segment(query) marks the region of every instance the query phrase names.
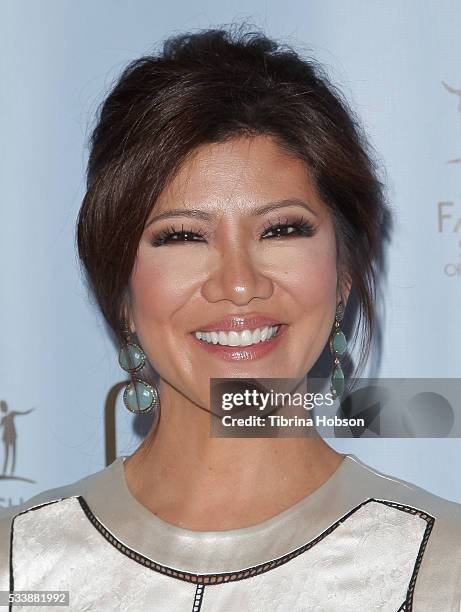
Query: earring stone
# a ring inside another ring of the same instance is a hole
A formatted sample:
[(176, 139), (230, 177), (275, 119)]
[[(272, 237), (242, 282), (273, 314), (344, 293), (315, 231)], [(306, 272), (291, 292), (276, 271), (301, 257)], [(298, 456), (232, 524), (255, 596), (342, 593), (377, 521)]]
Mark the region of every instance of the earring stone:
[(334, 363), (330, 384), (330, 391), (332, 394), (334, 399), (341, 397), (345, 387), (345, 380), (339, 357), (341, 357), (346, 353), (347, 347), (347, 341), (343, 332), (340, 328), (340, 322), (343, 318), (345, 309), (343, 302), (341, 300), (336, 308), (335, 320), (329, 343), (331, 353), (333, 357)]
[(126, 346), (121, 348), (119, 354), (119, 364), (125, 371), (130, 372), (130, 371), (135, 372), (141, 369), (145, 364), (145, 355), (141, 348), (137, 344), (133, 342), (127, 342)]
[(150, 412), (157, 403), (158, 399), (157, 391), (151, 385), (140, 379), (136, 378), (134, 382), (130, 382), (125, 388), (123, 396), (124, 403), (128, 410), (136, 414)]

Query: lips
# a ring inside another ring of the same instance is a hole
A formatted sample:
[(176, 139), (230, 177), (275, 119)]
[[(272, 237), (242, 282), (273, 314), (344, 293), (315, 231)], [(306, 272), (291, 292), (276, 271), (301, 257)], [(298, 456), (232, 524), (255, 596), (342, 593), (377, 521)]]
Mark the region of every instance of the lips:
[(280, 325), (282, 322), (278, 319), (257, 313), (242, 315), (231, 315), (227, 316), (222, 319), (201, 325), (194, 330), (207, 332), (216, 331), (234, 331), (239, 332), (246, 329), (251, 330), (268, 326), (273, 326)]

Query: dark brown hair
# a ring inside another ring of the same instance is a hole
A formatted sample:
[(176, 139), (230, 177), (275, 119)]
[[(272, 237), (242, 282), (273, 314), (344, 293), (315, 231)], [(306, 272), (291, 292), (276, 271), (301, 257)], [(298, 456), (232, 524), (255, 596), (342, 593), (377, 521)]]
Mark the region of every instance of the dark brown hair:
[(267, 37), (261, 32), (232, 26), (173, 36), (164, 42), (163, 51), (136, 59), (127, 66), (100, 107), (97, 123), (91, 136), (87, 178), (87, 191), (79, 214), (77, 230), (78, 251), (91, 290), (106, 321), (119, 343), (124, 341), (120, 320), (139, 243), (146, 221), (158, 197), (181, 164), (199, 145), (226, 141), (238, 136), (270, 135), (282, 149), (304, 161), (319, 195), (331, 213), (336, 235), (339, 280), (348, 275), (359, 316), (356, 334), (362, 328), (359, 371), (368, 357), (373, 328), (378, 264), (383, 262), (382, 249), (390, 219), (372, 151), (354, 114), (315, 60), (302, 58), (298, 52)]

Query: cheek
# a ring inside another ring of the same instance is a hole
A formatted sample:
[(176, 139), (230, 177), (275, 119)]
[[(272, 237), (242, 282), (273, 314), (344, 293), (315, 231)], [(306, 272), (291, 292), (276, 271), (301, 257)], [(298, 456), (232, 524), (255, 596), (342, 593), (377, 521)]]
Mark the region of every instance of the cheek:
[(336, 297), (337, 278), (336, 259), (336, 250), (334, 241), (327, 235), (324, 239), (312, 241), (307, 244), (300, 242), (292, 249), (281, 249), (273, 253), (272, 260), (268, 266), (272, 273), (273, 278), (279, 282), (302, 311), (301, 315), (313, 315), (317, 313), (318, 309), (322, 308), (328, 313), (330, 309), (324, 306), (331, 306)]
[(316, 306), (325, 306), (335, 299), (337, 279), (336, 263), (336, 259), (328, 253), (324, 253), (320, 256), (311, 257), (307, 256), (303, 262), (303, 273), (298, 272), (293, 282), (293, 285), (300, 299), (305, 306), (307, 311)]
[(133, 316), (138, 324), (137, 327), (142, 325), (144, 321), (148, 321), (152, 325), (160, 325), (171, 317), (172, 313), (179, 309), (187, 299), (189, 294), (188, 289), (192, 284), (191, 268), (184, 261), (182, 266), (176, 257), (171, 256), (171, 250), (169, 254), (159, 254), (154, 257), (144, 255), (140, 251), (133, 271), (130, 283)]

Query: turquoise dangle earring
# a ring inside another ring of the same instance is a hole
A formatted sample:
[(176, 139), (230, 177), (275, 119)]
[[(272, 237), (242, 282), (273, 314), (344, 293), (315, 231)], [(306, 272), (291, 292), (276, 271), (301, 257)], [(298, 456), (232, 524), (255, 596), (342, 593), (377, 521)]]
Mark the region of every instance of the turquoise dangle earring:
[[(158, 400), (158, 395), (156, 389), (152, 386), (139, 378), (134, 378), (126, 387), (123, 394), (123, 400), (127, 409), (135, 414), (146, 413), (153, 410), (157, 404)], [(141, 347), (133, 339), (126, 321), (122, 321), (122, 325), (126, 338), (126, 345), (120, 348), (119, 357), (119, 363), (123, 370), (133, 374), (143, 368), (146, 361), (146, 357)]]
[(334, 399), (340, 398), (344, 390), (345, 383), (344, 378), (344, 374), (341, 367), (339, 358), (345, 354), (347, 347), (346, 337), (340, 328), (340, 323), (344, 316), (345, 306), (341, 300), (337, 306), (334, 325), (330, 339), (330, 350), (334, 360), (333, 369), (330, 386), (330, 390)]

